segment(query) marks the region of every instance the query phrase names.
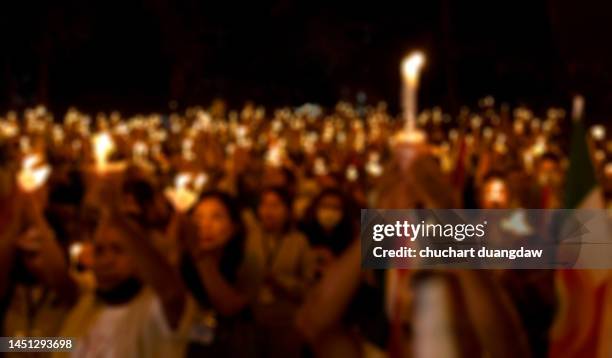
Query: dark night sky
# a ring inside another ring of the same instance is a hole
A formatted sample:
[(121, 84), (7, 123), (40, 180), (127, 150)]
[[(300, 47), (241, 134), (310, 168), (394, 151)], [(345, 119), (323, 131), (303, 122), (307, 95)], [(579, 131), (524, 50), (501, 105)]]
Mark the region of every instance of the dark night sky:
[(240, 3), (223, 1), (169, 0), (55, 1), (42, 5), (30, 0), (23, 0), (7, 6), (0, 12), (1, 38), (4, 49), (0, 55), (0, 111), (42, 101), (58, 112), (73, 104), (85, 110), (108, 110), (117, 108), (130, 112), (167, 110), (169, 100), (177, 100), (180, 106), (207, 103), (216, 96), (226, 97), (235, 106), (250, 98), (269, 105), (299, 104), (310, 101), (331, 105), (340, 99), (353, 100), (359, 90), (367, 93), (369, 101), (388, 100), (395, 109), (399, 90), (398, 64), (402, 56), (416, 46), (429, 55), (420, 97), (423, 105), (439, 104), (453, 112), (459, 103), (474, 105), (477, 99), (489, 93), (514, 104), (524, 102), (539, 108), (552, 104), (567, 105), (572, 94), (577, 91), (586, 94), (591, 115), (604, 119), (610, 112), (612, 76), (612, 50), (607, 44), (612, 28), (612, 5), (570, 1), (429, 1), (396, 3), (380, 1), (307, 1), (269, 0)]

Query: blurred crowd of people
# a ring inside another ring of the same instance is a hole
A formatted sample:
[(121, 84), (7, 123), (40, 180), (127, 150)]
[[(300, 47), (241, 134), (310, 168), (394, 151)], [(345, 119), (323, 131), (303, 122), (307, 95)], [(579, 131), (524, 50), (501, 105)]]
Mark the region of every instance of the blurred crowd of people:
[[(390, 114), (384, 103), (363, 107), (341, 102), (331, 111), (312, 104), (270, 111), (250, 103), (239, 111), (229, 111), (221, 100), (207, 108), (195, 107), (179, 113), (124, 117), (119, 113), (98, 113), (94, 118), (71, 108), (61, 121), (42, 107), (7, 113), (0, 121), (0, 313), (3, 336), (75, 336), (77, 344), (73, 352), (52, 354), (79, 357), (233, 357), (366, 356), (370, 357), (521, 356), (611, 357), (612, 353), (612, 276), (606, 271), (503, 270), (451, 271), (361, 270), (358, 241), (360, 208), (564, 208), (571, 120), (565, 110), (555, 107), (540, 116), (523, 107), (512, 109), (487, 97), (473, 110), (465, 108), (455, 117), (435, 108), (418, 114), (418, 132), (404, 133), (404, 123)], [(588, 152), (597, 178), (601, 208), (612, 209), (612, 140), (606, 140), (606, 127), (594, 124), (587, 133)]]

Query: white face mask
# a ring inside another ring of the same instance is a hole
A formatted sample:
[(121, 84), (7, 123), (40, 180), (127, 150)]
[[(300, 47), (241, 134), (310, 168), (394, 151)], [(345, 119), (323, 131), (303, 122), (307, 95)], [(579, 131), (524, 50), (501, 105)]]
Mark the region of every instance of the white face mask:
[(328, 230), (332, 229), (341, 221), (342, 217), (342, 212), (341, 210), (326, 208), (319, 208), (316, 213), (317, 219), (319, 223), (324, 229)]

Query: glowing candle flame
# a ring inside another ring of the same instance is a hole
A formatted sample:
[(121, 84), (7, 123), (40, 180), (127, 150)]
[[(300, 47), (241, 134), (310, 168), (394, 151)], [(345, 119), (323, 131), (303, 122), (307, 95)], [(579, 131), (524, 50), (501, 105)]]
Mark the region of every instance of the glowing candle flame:
[(194, 144), (194, 142), (192, 138), (184, 138), (182, 142), (182, 154), (183, 158), (187, 161), (191, 161), (195, 159), (195, 154), (193, 150)]
[(177, 211), (183, 213), (187, 211), (196, 203), (200, 193), (208, 179), (207, 175), (204, 173), (200, 173), (196, 175), (189, 173), (179, 173), (175, 178), (174, 183), (174, 187), (167, 187), (164, 192), (166, 197)]
[(278, 167), (282, 166), (284, 155), (284, 149), (282, 143), (273, 143), (269, 148), (266, 154), (265, 159), (267, 164), (273, 167)]
[(146, 143), (142, 141), (137, 141), (133, 146), (133, 156), (135, 160), (140, 159), (141, 159), (147, 156), (149, 151), (148, 147)]
[(425, 57), (422, 52), (417, 51), (412, 53), (408, 56), (402, 61), (402, 73), (406, 81), (411, 82), (416, 84), (418, 81), (420, 71), (425, 62)]
[(23, 160), (21, 169), (17, 175), (17, 180), (20, 188), (26, 192), (32, 192), (41, 187), (45, 183), (51, 172), (51, 167), (48, 165), (43, 163), (41, 155), (37, 154), (31, 154), (26, 156)]
[(319, 157), (317, 158), (316, 158), (314, 162), (313, 169), (314, 174), (318, 176), (322, 176), (327, 175), (328, 171), (327, 172), (327, 167), (324, 159)]
[(592, 127), (591, 128), (591, 135), (595, 141), (602, 141), (605, 139), (606, 135), (606, 128), (602, 125), (596, 125)]
[(174, 182), (175, 184), (175, 188), (180, 189), (186, 189), (192, 177), (191, 174), (187, 173), (179, 173), (176, 177)]
[(208, 178), (206, 174), (204, 173), (199, 173), (194, 179), (193, 184), (194, 188), (199, 192), (203, 189), (208, 180)]
[(425, 57), (422, 53), (417, 51), (412, 53), (402, 61), (401, 68), (403, 79), (403, 107), (405, 124), (408, 129), (414, 129), (416, 125), (417, 103), (417, 93), (420, 71), (425, 61)]
[(348, 166), (346, 170), (346, 177), (348, 181), (353, 182), (357, 181), (359, 177), (358, 168), (357, 170), (356, 166), (351, 164), (351, 165)]
[(373, 152), (369, 154), (369, 156), (368, 161), (365, 167), (367, 173), (372, 176), (374, 177), (378, 177), (382, 175), (383, 173), (383, 169), (381, 164), (380, 163), (380, 157), (378, 153)]
[(115, 145), (110, 135), (106, 132), (101, 132), (92, 137), (92, 141), (94, 156), (96, 163), (96, 167), (100, 170), (105, 170), (108, 165), (108, 159), (115, 149)]
[(418, 112), (417, 107), (417, 95), (419, 80), (419, 76), (421, 69), (425, 62), (425, 56), (420, 52), (417, 51), (412, 53), (403, 60), (401, 66), (401, 71), (403, 79), (402, 94), (402, 105), (404, 121), (404, 129), (394, 136), (393, 141), (396, 144), (420, 144), (424, 142), (426, 137), (424, 132), (417, 129), (416, 121)]

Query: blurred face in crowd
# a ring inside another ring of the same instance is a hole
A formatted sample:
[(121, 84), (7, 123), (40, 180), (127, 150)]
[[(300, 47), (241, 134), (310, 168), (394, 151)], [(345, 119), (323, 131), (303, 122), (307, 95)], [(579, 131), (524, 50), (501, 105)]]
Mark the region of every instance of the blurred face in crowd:
[(560, 172), (560, 168), (559, 164), (556, 160), (545, 158), (539, 162), (537, 175), (537, 179), (539, 184), (545, 186), (551, 186), (556, 187), (561, 184), (562, 173)]
[(222, 202), (215, 198), (206, 198), (199, 203), (193, 214), (193, 219), (197, 229), (197, 241), (194, 248), (199, 251), (206, 251), (220, 249), (226, 245), (233, 235), (235, 230), (234, 225), (228, 210)]
[(285, 172), (280, 168), (267, 166), (264, 170), (262, 177), (262, 181), (263, 185), (268, 186), (287, 186), (289, 181), (287, 177)]
[(111, 225), (100, 225), (97, 230), (94, 236), (94, 256), (93, 269), (98, 287), (102, 290), (112, 289), (126, 280), (135, 276), (136, 272), (132, 259), (126, 250), (123, 237), (123, 233), (116, 229)]
[(278, 232), (282, 231), (286, 224), (289, 217), (289, 211), (282, 199), (273, 191), (268, 191), (263, 193), (258, 209), (258, 213), (263, 229), (268, 232)]
[(319, 201), (316, 212), (316, 217), (319, 224), (327, 231), (331, 231), (339, 224), (343, 217), (343, 205), (342, 200), (339, 196), (335, 195), (326, 195)]
[(510, 195), (508, 186), (506, 182), (500, 178), (491, 178), (484, 183), (481, 192), (481, 205), (483, 209), (490, 209), (507, 208), (510, 203)]

